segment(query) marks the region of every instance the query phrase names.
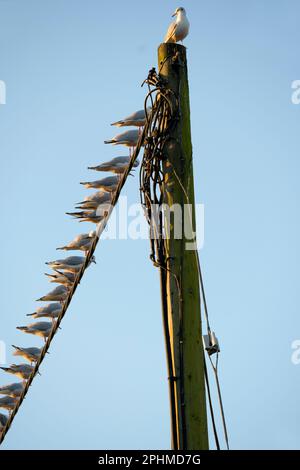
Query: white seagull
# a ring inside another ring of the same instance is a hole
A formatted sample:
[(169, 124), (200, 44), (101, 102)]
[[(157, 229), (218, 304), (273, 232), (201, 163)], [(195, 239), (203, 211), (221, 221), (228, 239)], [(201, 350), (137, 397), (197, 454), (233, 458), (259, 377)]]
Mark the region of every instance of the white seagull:
[(27, 380), (33, 371), (34, 367), (30, 365), (26, 364), (22, 364), (16, 365), (17, 364), (13, 364), (9, 367), (0, 367), (0, 369), (4, 370), (6, 372), (14, 375), (24, 380)]
[(44, 338), (45, 342), (47, 338), (50, 334), (53, 326), (53, 323), (47, 322), (36, 322), (25, 326), (15, 327), (19, 330), (24, 332), (28, 334), (31, 334)]
[(62, 285), (68, 287), (72, 286), (74, 282), (76, 277), (75, 273), (71, 273), (67, 272), (64, 273), (57, 270), (55, 270), (55, 274), (44, 273), (49, 278), (49, 282), (52, 283), (57, 283)]
[[(97, 217), (98, 217), (100, 222), (103, 217), (105, 217), (112, 207), (111, 202), (110, 200), (109, 202), (105, 203), (98, 204), (92, 209), (88, 209), (85, 207), (79, 209), (83, 209), (83, 210), (75, 212), (67, 212), (66, 214), (70, 215), (75, 218), (80, 219), (85, 218), (83, 219), (89, 218), (93, 219)], [(94, 230), (92, 233), (96, 233)]]
[(106, 177), (96, 181), (88, 182), (81, 182), (80, 184), (84, 185), (87, 189), (92, 188), (101, 189), (108, 192), (114, 192), (116, 189), (120, 180), (119, 175), (115, 175), (113, 176)]
[(42, 349), (41, 348), (33, 347), (24, 348), (13, 345), (11, 346), (15, 349), (14, 356), (20, 356), (24, 358), (30, 362), (31, 364), (37, 361), (41, 354)]
[[(118, 174), (122, 174), (126, 169), (127, 168), (130, 161), (130, 157), (128, 156), (119, 156), (121, 157), (116, 157), (109, 161), (93, 167), (88, 167), (88, 169), (98, 171), (105, 171), (103, 172), (109, 171)], [(138, 167), (139, 163), (139, 159), (134, 162), (133, 168), (134, 168)]]
[(84, 251), (84, 252), (88, 251), (93, 242), (96, 235), (96, 231), (91, 231), (91, 232), (78, 235), (70, 242), (66, 245), (57, 248), (57, 250), (63, 250), (67, 251), (76, 250)]
[[(118, 121), (111, 124), (113, 126), (121, 127), (130, 126), (143, 127), (145, 124), (146, 120), (146, 116), (145, 109), (143, 109), (135, 112), (131, 114), (123, 119)], [(147, 107), (147, 116), (151, 111), (151, 107)]]
[(0, 387), (0, 394), (2, 395), (6, 395), (15, 398), (19, 397), (22, 393), (24, 389), (24, 382), (16, 382), (18, 383), (9, 384), (5, 386)]
[(47, 305), (46, 306), (37, 308), (36, 311), (30, 314), (27, 314), (27, 316), (30, 316), (34, 318), (44, 318), (42, 317), (49, 318), (57, 318), (60, 313), (61, 313), (62, 309), (62, 304), (57, 302), (56, 303), (52, 303)]
[(82, 204), (89, 202), (95, 202), (98, 204), (110, 201), (111, 199), (111, 194), (105, 191), (101, 190), (98, 191), (90, 195), (85, 197), (84, 200), (79, 203), (77, 203), (77, 205)]
[[(46, 264), (53, 268), (53, 269), (62, 270), (68, 272), (73, 272), (77, 273), (82, 267), (85, 261), (85, 257), (79, 256), (71, 256), (66, 258), (48, 262)], [(96, 264), (96, 261), (94, 256), (93, 255), (89, 263), (89, 267), (92, 262)]]
[(36, 300), (39, 301), (55, 301), (62, 302), (67, 298), (69, 291), (69, 290), (66, 286), (62, 285), (58, 286), (50, 292), (44, 296)]
[(101, 190), (89, 196), (85, 197), (83, 201), (82, 201), (78, 203), (77, 202), (76, 209), (96, 209), (100, 204), (104, 203), (108, 203), (111, 199), (111, 193), (107, 192), (103, 192)]
[(137, 128), (133, 130), (129, 130), (115, 136), (113, 139), (104, 141), (105, 144), (119, 145), (123, 145), (128, 147), (131, 149), (135, 147), (136, 147), (138, 141), (140, 136), (140, 132)]
[[(90, 222), (95, 223), (97, 224), (103, 220), (104, 216), (105, 210), (99, 210), (99, 207), (102, 207), (100, 206), (95, 210), (91, 210), (75, 212), (71, 213), (67, 212), (66, 214), (71, 216), (77, 219), (82, 219), (78, 221), (80, 222)], [(108, 207), (110, 207), (109, 203)], [(104, 207), (106, 207), (107, 210), (107, 206)]]
[(187, 18), (185, 9), (182, 7), (178, 7), (172, 16), (176, 16), (175, 21), (171, 23), (169, 27), (166, 35), (164, 41), (166, 43), (170, 42), (175, 43), (182, 41), (188, 35), (189, 31), (189, 22)]

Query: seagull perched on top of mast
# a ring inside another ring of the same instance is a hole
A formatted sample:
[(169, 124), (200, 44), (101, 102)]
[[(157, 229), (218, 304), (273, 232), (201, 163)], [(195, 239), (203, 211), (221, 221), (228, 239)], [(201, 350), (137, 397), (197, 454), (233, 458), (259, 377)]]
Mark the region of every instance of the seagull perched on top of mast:
[(182, 7), (177, 8), (172, 16), (176, 17), (175, 21), (171, 23), (169, 27), (166, 35), (164, 41), (165, 43), (169, 42), (176, 43), (183, 40), (189, 33), (189, 22), (186, 15), (186, 10)]

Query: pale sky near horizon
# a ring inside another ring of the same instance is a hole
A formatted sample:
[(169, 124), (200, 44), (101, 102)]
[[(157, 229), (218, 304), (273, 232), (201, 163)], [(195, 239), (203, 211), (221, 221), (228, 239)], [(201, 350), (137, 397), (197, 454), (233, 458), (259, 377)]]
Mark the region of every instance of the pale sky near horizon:
[[(300, 33), (299, 26), (300, 3), (296, 0), (278, 1), (203, 0), (182, 2), (191, 23), (190, 36), (185, 40), (188, 56), (196, 197), (205, 207), (205, 242), (200, 254), (205, 281), (211, 322), (221, 344), (220, 373), (231, 447), (235, 449), (299, 449), (299, 418), (300, 366), (292, 363), (292, 342), (300, 338), (299, 261), (299, 195), (299, 130), (300, 106), (292, 103), (292, 82), (300, 79), (299, 54)], [(8, 0), (0, 2), (0, 79), (7, 85), (6, 105), (0, 105), (1, 204), (2, 220), (0, 243), (2, 248), (0, 340), (7, 344), (7, 363), (13, 362), (10, 345), (42, 345), (39, 340), (19, 332), (14, 328), (27, 322), (25, 315), (36, 308), (35, 300), (51, 288), (44, 275), (46, 262), (58, 256), (54, 248), (93, 227), (73, 221), (64, 214), (88, 193), (78, 182), (98, 177), (85, 168), (126, 152), (102, 144), (115, 133), (108, 124), (142, 107), (146, 90), (140, 86), (157, 59), (157, 47), (164, 36), (178, 1), (169, 0), (144, 3), (136, 0), (103, 2), (92, 0)], [(96, 250), (97, 263), (87, 271), (46, 359), (3, 444), (4, 449), (168, 449), (170, 440), (167, 378), (162, 328), (158, 271), (151, 264), (148, 240), (105, 240)], [(139, 201), (138, 172), (123, 189), (131, 204)], [(13, 378), (0, 371), (0, 384), (13, 382)]]

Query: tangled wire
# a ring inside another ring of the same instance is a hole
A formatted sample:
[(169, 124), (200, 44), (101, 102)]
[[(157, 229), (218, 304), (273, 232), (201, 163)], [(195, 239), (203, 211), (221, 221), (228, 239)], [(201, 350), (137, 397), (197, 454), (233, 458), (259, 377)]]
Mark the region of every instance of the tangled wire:
[(171, 419), (172, 448), (176, 451), (179, 447), (177, 432), (176, 401), (176, 393), (174, 384), (176, 379), (175, 368), (172, 356), (170, 333), (170, 328), (168, 319), (166, 281), (166, 270), (167, 272), (164, 235), (163, 212), (159, 209), (163, 201), (163, 190), (162, 186), (164, 182), (163, 163), (164, 146), (166, 145), (170, 132), (176, 121), (175, 116), (178, 111), (178, 100), (174, 93), (167, 87), (165, 82), (161, 76), (156, 73), (155, 69), (151, 69), (147, 81), (149, 92), (146, 99), (145, 106), (148, 106), (148, 101), (151, 101), (153, 116), (144, 145), (144, 156), (141, 164), (140, 177), (140, 189), (141, 203), (150, 228), (149, 234), (151, 249), (150, 258), (155, 266), (160, 268), (163, 322), (165, 343), (167, 358), (167, 362)]

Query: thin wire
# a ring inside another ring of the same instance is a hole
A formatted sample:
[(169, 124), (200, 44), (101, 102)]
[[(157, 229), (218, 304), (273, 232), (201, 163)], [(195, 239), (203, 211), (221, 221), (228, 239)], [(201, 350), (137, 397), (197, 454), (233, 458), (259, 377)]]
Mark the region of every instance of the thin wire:
[(217, 449), (218, 450), (220, 450), (220, 447), (218, 435), (216, 427), (214, 413), (211, 395), (209, 381), (207, 368), (206, 364), (205, 355), (203, 354), (204, 367), (205, 379), (207, 389), (207, 393), (209, 402), (210, 411), (212, 422), (213, 429), (215, 441)]
[(228, 451), (229, 449), (229, 440), (225, 416), (223, 405), (221, 390), (219, 381), (218, 372), (218, 360), (219, 354), (217, 351), (216, 366), (214, 365), (210, 355), (208, 354), (209, 359), (211, 363), (214, 372), (217, 388), (218, 396), (221, 413), (222, 422), (224, 433), (227, 449)]
[[(204, 286), (201, 268), (199, 254), (198, 249), (195, 250), (196, 254), (197, 268), (199, 276), (201, 290), (203, 299), (205, 316), (207, 327), (207, 331), (211, 333), (211, 329), (209, 319), (208, 311)], [(191, 226), (192, 224), (192, 217), (190, 203), (189, 197), (176, 171), (173, 165), (171, 164), (173, 168), (173, 171), (178, 182), (179, 183), (188, 203), (189, 215)]]
[[(221, 391), (218, 374), (218, 361), (219, 353), (217, 352), (216, 368), (215, 367), (209, 354), (208, 355), (211, 364), (214, 372), (217, 387), (217, 391), (220, 408), (223, 428), (227, 448), (229, 451), (229, 441), (226, 422), (223, 404)], [(211, 331), (209, 320), (208, 310), (207, 305), (205, 292), (203, 278), (201, 268), (199, 254), (197, 249), (196, 252), (197, 265), (200, 283), (201, 290), (204, 306), (205, 315), (207, 324), (207, 330), (209, 334)], [(183, 191), (187, 201), (189, 210), (190, 222), (192, 225), (192, 217), (190, 209), (190, 203), (188, 195), (173, 165), (172, 164), (174, 173)], [(211, 414), (212, 421), (214, 421), (213, 415)], [(207, 380), (208, 382), (208, 375)]]

